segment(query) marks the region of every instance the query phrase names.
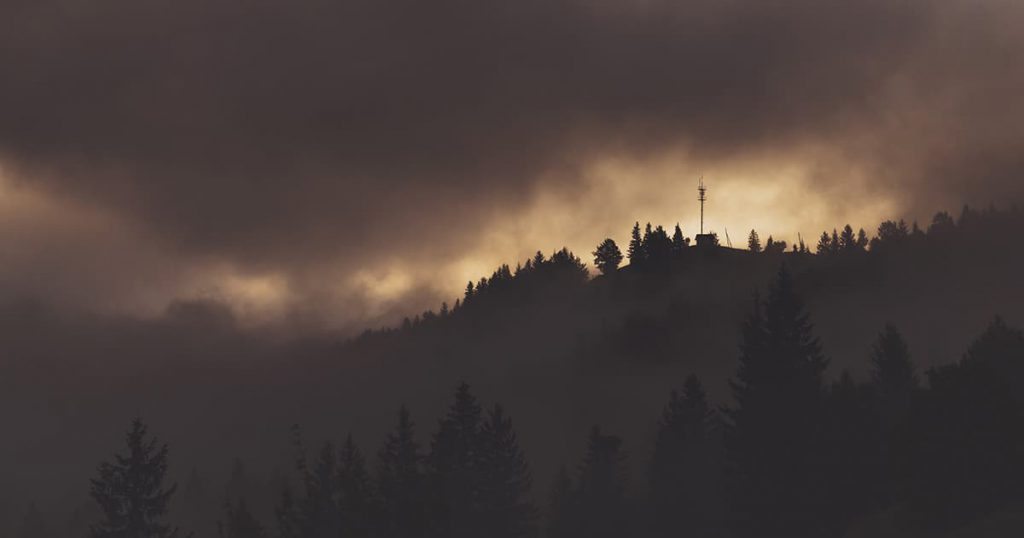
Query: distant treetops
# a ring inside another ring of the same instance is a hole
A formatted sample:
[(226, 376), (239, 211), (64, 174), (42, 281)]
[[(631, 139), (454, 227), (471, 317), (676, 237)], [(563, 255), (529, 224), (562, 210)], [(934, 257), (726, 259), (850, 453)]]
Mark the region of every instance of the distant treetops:
[[(856, 230), (849, 223), (840, 230), (823, 231), (813, 252), (801, 238), (790, 247), (786, 241), (774, 239), (771, 235), (762, 243), (760, 234), (754, 229), (748, 235), (747, 250), (753, 254), (780, 255), (787, 252), (799, 255), (815, 255), (825, 258), (886, 251), (907, 241), (927, 238), (940, 240), (970, 224), (1017, 214), (1016, 208), (1002, 214), (994, 209), (978, 212), (965, 206), (959, 220), (944, 211), (936, 213), (926, 231), (915, 222), (909, 225), (903, 220), (886, 220), (879, 225), (875, 236), (870, 239), (865, 229)], [(428, 310), (411, 318), (404, 318), (401, 329), (406, 330), (429, 324), (459, 312), (469, 303), (480, 304), (502, 297), (526, 298), (542, 290), (548, 292), (571, 289), (588, 282), (590, 274), (582, 260), (566, 247), (546, 257), (540, 252), (513, 269), (507, 264), (501, 265), (488, 277), (467, 283), (463, 297), (455, 301), (453, 307), (443, 302), (439, 311)], [(627, 259), (631, 268), (643, 271), (668, 271), (675, 260), (684, 259), (691, 245), (691, 239), (685, 236), (677, 222), (671, 235), (664, 227), (647, 223), (642, 229), (638, 220), (632, 228), (628, 245), (624, 253), (612, 238), (603, 239), (592, 253), (595, 267), (602, 276), (615, 275)], [(718, 246), (717, 236), (710, 234), (712, 246)], [(369, 336), (373, 331), (367, 331), (363, 336)]]

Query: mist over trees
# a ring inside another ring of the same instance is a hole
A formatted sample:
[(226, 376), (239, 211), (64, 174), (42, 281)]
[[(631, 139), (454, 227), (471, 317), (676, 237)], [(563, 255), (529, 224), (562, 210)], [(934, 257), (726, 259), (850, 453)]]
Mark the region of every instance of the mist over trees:
[[(963, 280), (967, 291), (1008, 284), (1018, 259), (999, 241), (1023, 221), (1017, 211), (965, 211), (957, 220), (942, 212), (925, 228), (896, 221), (881, 223), (873, 239), (849, 226), (823, 232), (813, 253), (799, 240), (793, 247), (751, 231), (746, 249), (692, 247), (679, 228), (635, 224), (626, 258), (610, 238), (594, 249), (596, 276), (567, 248), (536, 256), (471, 283), (453, 305), (422, 313), (396, 328), (368, 332), (339, 348), (379, 360), (380, 378), (363, 363), (331, 371), (323, 363), (301, 362), (311, 375), (290, 374), (279, 382), (309, 393), (334, 392), (353, 375), (348, 406), (381, 406), (373, 425), (354, 420), (351, 409), (321, 400), (301, 410), (285, 467), (222, 458), (219, 471), (195, 451), (176, 451), (189, 435), (168, 436), (169, 449), (151, 437), (141, 420), (131, 423), (123, 450), (96, 469), (88, 504), (42, 504), (22, 498), (12, 529), (16, 538), (70, 535), (259, 538), (369, 537), (868, 536), (883, 528), (902, 536), (945, 536), (1000, 522), (1006, 532), (1024, 499), (1024, 335), (996, 309), (979, 314), (990, 321), (960, 356), (938, 359), (929, 339), (907, 337), (908, 314), (939, 324), (986, 305), (947, 299), (958, 307), (934, 312), (919, 310), (930, 300), (905, 283), (914, 281), (951, 299), (958, 290), (934, 286), (952, 270), (986, 272), (989, 280)], [(449, 394), (437, 403), (386, 397), (439, 382)], [(839, 313), (829, 312), (836, 288), (877, 299)], [(496, 367), (502, 383), (458, 383)], [(722, 290), (735, 290), (736, 321), (720, 326), (732, 297)], [(276, 420), (249, 402), (242, 408), (256, 420)], [(454, 366), (437, 370), (425, 358), (435, 353)], [(867, 326), (852, 344), (841, 339), (857, 325)], [(516, 357), (515, 367), (492, 358), (504, 353)], [(617, 391), (632, 384), (643, 392)]]

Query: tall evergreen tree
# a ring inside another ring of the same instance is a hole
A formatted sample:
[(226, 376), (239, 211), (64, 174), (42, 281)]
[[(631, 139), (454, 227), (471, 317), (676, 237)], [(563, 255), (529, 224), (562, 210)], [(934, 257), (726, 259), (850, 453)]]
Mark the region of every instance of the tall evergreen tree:
[(748, 239), (748, 251), (755, 253), (760, 253), (762, 249), (759, 237), (755, 229), (751, 229)]
[(652, 230), (648, 224), (648, 231), (645, 235), (644, 244), (646, 262), (652, 266), (664, 269), (667, 267), (670, 261), (673, 248), (672, 242), (664, 228), (660, 225)]
[(595, 265), (602, 274), (607, 275), (615, 273), (623, 259), (621, 252), (613, 239), (607, 238), (601, 243), (593, 253), (595, 262)]
[(481, 428), (481, 446), (479, 458), (482, 480), (478, 498), (482, 510), (481, 519), (484, 525), (481, 536), (496, 538), (521, 538), (536, 535), (536, 510), (529, 497), (532, 482), (527, 461), (520, 447), (510, 419), (505, 414), (501, 406), (496, 405), (488, 412), (488, 417)]
[(685, 251), (689, 244), (689, 239), (684, 237), (678, 222), (675, 226), (672, 238), (672, 249), (673, 253), (678, 254)]
[(856, 383), (848, 372), (844, 371), (839, 380), (827, 391), (824, 409), (828, 414), (824, 430), (824, 443), (821, 449), (824, 464), (821, 471), (827, 479), (828, 485), (826, 491), (822, 492), (826, 500), (823, 521), (830, 526), (832, 533), (838, 533), (852, 521), (878, 511), (884, 503), (883, 477), (885, 473), (885, 453), (883, 439), (871, 404), (870, 387)]
[(918, 386), (918, 381), (906, 342), (894, 325), (887, 324), (872, 347), (870, 356), (872, 384), (877, 397), (883, 422), (891, 425), (904, 419), (909, 411), (912, 395)]
[(858, 251), (865, 251), (869, 244), (869, 240), (863, 228), (858, 230), (856, 241), (856, 246)]
[(437, 536), (456, 538), (477, 536), (483, 524), (477, 497), (481, 488), (482, 476), (480, 464), (482, 408), (471, 392), (468, 384), (463, 383), (456, 389), (455, 399), (447, 414), (440, 422), (432, 444), (430, 458), (432, 481), (435, 489), (437, 505), (434, 515)]
[(340, 503), (340, 492), (337, 479), (338, 473), (338, 463), (336, 451), (331, 443), (325, 443), (311, 469), (306, 470), (304, 474), (305, 496), (299, 504), (300, 527), (303, 538), (334, 538), (342, 533), (342, 517)]
[(831, 239), (826, 231), (822, 233), (816, 248), (816, 254), (821, 255), (829, 254), (832, 252), (831, 243)]
[(820, 468), (817, 464), (817, 433), (821, 431), (821, 378), (826, 362), (788, 270), (783, 266), (774, 282), (763, 308), (756, 298), (753, 312), (743, 326), (739, 366), (736, 377), (731, 383), (736, 406), (728, 411), (731, 422), (727, 443), (731, 462), (736, 472), (733, 492), (734, 518), (741, 533), (752, 535), (791, 536), (814, 536), (823, 531), (821, 523), (815, 516), (821, 513), (822, 488)]
[(628, 246), (627, 255), (631, 264), (642, 264), (644, 257), (644, 248), (643, 241), (641, 237), (639, 222), (635, 222), (634, 226), (631, 233), (631, 239)]
[(858, 250), (856, 236), (851, 226), (847, 223), (844, 227), (839, 238), (840, 250), (844, 252), (853, 252)]
[(683, 528), (697, 535), (707, 535), (717, 523), (715, 506), (714, 483), (719, 478), (714, 470), (719, 462), (713, 456), (717, 451), (710, 438), (711, 421), (713, 414), (709, 407), (702, 385), (696, 375), (690, 375), (686, 380), (682, 393), (672, 391), (659, 423), (649, 478), (649, 505), (652, 510), (653, 530), (656, 536), (677, 536)]
[(843, 246), (840, 239), (836, 229), (833, 230), (830, 240), (830, 254), (838, 254), (843, 250)]
[(347, 438), (338, 456), (338, 484), (343, 535), (347, 538), (363, 538), (373, 535), (373, 515), (377, 513), (377, 508), (374, 504), (374, 495), (371, 478), (367, 470), (365, 459), (350, 434)]
[(396, 430), (388, 435), (382, 448), (378, 454), (377, 473), (377, 483), (380, 502), (380, 519), (378, 527), (380, 535), (386, 538), (421, 538), (426, 536), (427, 526), (425, 506), (425, 485), (421, 466), (422, 460), (419, 447), (415, 440), (415, 426), (406, 407), (402, 406), (399, 410)]
[(628, 524), (630, 520), (629, 508), (625, 498), (627, 472), (625, 466), (626, 456), (622, 449), (622, 439), (616, 436), (602, 434), (599, 428), (595, 426), (590, 435), (587, 451), (579, 470), (575, 495), (576, 499), (575, 513), (576, 521), (573, 527), (579, 531), (575, 536), (591, 538), (619, 538), (629, 535)]
[(91, 480), (90, 495), (102, 510), (102, 520), (91, 526), (90, 538), (170, 538), (178, 535), (178, 529), (162, 522), (168, 508), (168, 504), (176, 489), (176, 485), (164, 487), (167, 465), (168, 447), (149, 437), (145, 424), (138, 418), (133, 420), (126, 436), (127, 452), (115, 454), (113, 462), (102, 462), (98, 468), (98, 477)]
[(934, 368), (928, 372), (929, 388), (915, 399), (909, 449), (898, 463), (908, 476), (907, 514), (934, 535), (940, 530), (960, 526), (986, 513), (1024, 500), (1024, 399), (1019, 388), (1024, 384), (1024, 334), (997, 318), (970, 347), (962, 359), (956, 363)]

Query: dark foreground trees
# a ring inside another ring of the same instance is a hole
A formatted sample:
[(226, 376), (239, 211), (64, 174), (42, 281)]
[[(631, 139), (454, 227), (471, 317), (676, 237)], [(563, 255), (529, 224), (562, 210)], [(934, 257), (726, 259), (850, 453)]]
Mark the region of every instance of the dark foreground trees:
[(682, 391), (673, 391), (659, 421), (649, 475), (649, 486), (647, 502), (650, 518), (650, 529), (653, 536), (676, 536), (683, 528), (698, 535), (704, 535), (722, 526), (721, 465), (718, 421), (708, 402), (701, 381), (692, 374), (686, 380)]
[(177, 486), (164, 487), (167, 464), (168, 447), (148, 435), (146, 425), (139, 419), (134, 419), (126, 435), (126, 450), (115, 455), (113, 461), (100, 463), (96, 478), (91, 481), (90, 494), (102, 511), (102, 519), (92, 526), (90, 532), (90, 538), (171, 538), (179, 535), (177, 528), (163, 522), (169, 502)]
[(782, 268), (764, 304), (757, 300), (743, 328), (739, 366), (736, 377), (731, 383), (736, 406), (727, 412), (730, 422), (726, 440), (732, 475), (731, 492), (734, 524), (743, 535), (820, 536), (824, 529), (820, 516), (824, 509), (824, 490), (820, 435), (825, 418), (822, 413), (822, 373), (827, 364), (789, 272)]
[(615, 538), (628, 535), (634, 522), (626, 495), (627, 471), (625, 466), (626, 456), (622, 448), (622, 439), (616, 436), (603, 434), (596, 425), (591, 431), (586, 453), (579, 467), (574, 481), (564, 470), (559, 475), (549, 511), (548, 538)]
[[(888, 324), (864, 353), (864, 380), (843, 372), (828, 384), (823, 380), (826, 360), (790, 273), (784, 268), (775, 278), (764, 301), (757, 298), (742, 328), (738, 368), (731, 386), (736, 403), (720, 414), (712, 406), (699, 379), (690, 375), (670, 397), (653, 429), (652, 447), (628, 466), (622, 439), (593, 428), (581, 462), (558, 473), (546, 514), (539, 514), (532, 501), (530, 468), (509, 416), (501, 405), (483, 406), (465, 383), (460, 385), (424, 451), (409, 411), (403, 407), (370, 468), (351, 435), (338, 449), (326, 443), (308, 462), (302, 455), (290, 489), (279, 498), (277, 525), (246, 503), (249, 487), (229, 486), (219, 528), (221, 538), (376, 538), (521, 537), (584, 538), (696, 536), (836, 536), (874, 516), (889, 519), (902, 536), (938, 536), (1024, 502), (1024, 335), (997, 317), (958, 362), (917, 374), (909, 346), (897, 328)], [(168, 449), (150, 438), (139, 420), (127, 434), (127, 451), (101, 466), (91, 492), (103, 511), (91, 537), (166, 538), (176, 533), (163, 519), (174, 488), (164, 486)], [(629, 473), (647, 470), (647, 480), (629, 481)], [(239, 463), (230, 482), (245, 484)]]

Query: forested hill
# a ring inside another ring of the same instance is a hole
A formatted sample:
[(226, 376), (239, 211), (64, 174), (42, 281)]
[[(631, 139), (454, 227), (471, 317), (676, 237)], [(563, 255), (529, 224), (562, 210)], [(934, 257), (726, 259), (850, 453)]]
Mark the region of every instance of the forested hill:
[[(997, 314), (1018, 321), (1024, 313), (1023, 250), (1014, 246), (1024, 230), (1024, 216), (1018, 210), (965, 210), (957, 219), (942, 211), (925, 227), (893, 220), (882, 223), (873, 235), (849, 228), (823, 233), (815, 245), (787, 245), (770, 240), (761, 248), (754, 232), (752, 249), (696, 248), (677, 231), (673, 240), (659, 226), (641, 233), (637, 225), (631, 245), (621, 253), (625, 266), (597, 271), (565, 249), (548, 256), (541, 253), (514, 268), (504, 266), (467, 287), (465, 295), (453, 304), (409, 318), (399, 327), (365, 333), (345, 348), (344, 354), (381, 361), (436, 358), (438, 363), (490, 369), (541, 362), (546, 369), (557, 364), (586, 373), (624, 369), (635, 372), (680, 366), (722, 381), (733, 372), (738, 325), (749, 311), (758, 289), (764, 291), (772, 277), (784, 264), (793, 275), (831, 360), (831, 373), (846, 369), (863, 372), (866, 346), (884, 323), (893, 322), (907, 334), (923, 366), (953, 361), (975, 335)], [(723, 382), (711, 383), (713, 395), (725, 399)], [(594, 251), (600, 259), (606, 241)]]
[[(751, 237), (752, 250), (691, 246), (683, 235), (636, 227), (631, 245), (598, 244), (596, 264), (563, 250), (503, 268), (469, 286), (458, 302), (414, 317), (399, 327), (368, 332), (347, 342), (318, 337), (282, 344), (238, 328), (220, 316), (170, 316), (163, 321), (91, 320), (87, 326), (40, 310), (0, 310), (2, 420), (25, 426), (0, 447), (0, 527), (20, 517), (22, 499), (36, 500), (43, 510), (65, 518), (88, 503), (85, 491), (90, 473), (117, 443), (126, 420), (140, 414), (172, 445), (172, 476), (184, 484), (194, 467), (208, 484), (225, 484), (235, 457), (250, 469), (254, 504), (271, 522), (276, 489), (292, 464), (288, 427), (299, 423), (312, 443), (352, 434), (365, 453), (373, 454), (391, 427), (399, 404), (407, 404), (425, 447), (457, 384), (467, 381), (485, 405), (499, 401), (511, 416), (534, 477), (533, 497), (543, 501), (559, 466), (577, 463), (594, 424), (622, 438), (634, 477), (642, 484), (654, 441), (658, 417), (671, 391), (693, 373), (701, 378), (712, 407), (732, 403), (728, 382), (739, 366), (741, 327), (784, 266), (804, 304), (828, 365), (825, 384), (849, 370), (857, 381), (867, 379), (871, 346), (888, 322), (903, 334), (919, 372), (958, 360), (998, 314), (1012, 327), (1024, 325), (1024, 249), (1020, 248), (1024, 217), (1018, 210), (965, 210), (955, 219), (942, 212), (926, 227), (886, 221), (872, 234), (840, 229), (795, 248)], [(216, 516), (219, 507), (212, 502), (206, 521)]]

